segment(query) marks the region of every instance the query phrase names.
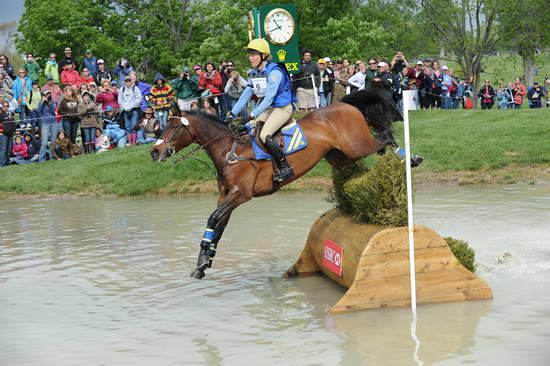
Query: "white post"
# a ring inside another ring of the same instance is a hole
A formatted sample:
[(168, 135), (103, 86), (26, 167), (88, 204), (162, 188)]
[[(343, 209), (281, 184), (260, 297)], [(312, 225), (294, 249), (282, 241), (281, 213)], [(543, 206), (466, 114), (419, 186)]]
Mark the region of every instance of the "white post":
[(311, 78), (313, 86), (313, 89), (315, 98), (316, 106), (317, 110), (319, 107), (319, 102), (318, 97), (317, 90), (313, 74), (311, 74)]
[(411, 164), (410, 142), (409, 129), (409, 110), (415, 109), (414, 102), (414, 90), (405, 90), (403, 93), (404, 128), (404, 134), (406, 154), (405, 162), (406, 164), (406, 176), (408, 211), (409, 254), (411, 297), (411, 307), (415, 312), (416, 308), (416, 289), (415, 266), (414, 245), (413, 222), (412, 193)]
[(415, 110), (414, 97), (415, 90), (404, 90), (403, 95), (404, 135), (406, 154), (405, 162), (406, 170), (406, 177), (408, 210), (408, 227), (409, 249), (409, 262), (410, 280), (411, 302), (412, 317), (411, 324), (411, 337), (415, 343), (415, 348), (413, 356), (417, 365), (422, 366), (423, 364), (418, 355), (420, 346), (420, 341), (416, 334), (417, 319), (416, 306), (416, 283), (415, 260), (414, 245), (413, 222), (412, 193), (411, 159), (410, 146), (409, 123), (409, 110)]

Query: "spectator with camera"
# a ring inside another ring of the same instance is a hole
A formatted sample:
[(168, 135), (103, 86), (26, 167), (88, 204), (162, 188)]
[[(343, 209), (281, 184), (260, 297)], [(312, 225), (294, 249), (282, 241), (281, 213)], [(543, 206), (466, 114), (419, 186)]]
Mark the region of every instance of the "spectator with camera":
[(120, 88), (124, 87), (126, 78), (127, 78), (132, 71), (134, 71), (133, 68), (126, 58), (121, 58), (123, 59), (120, 59), (117, 65), (113, 71), (114, 73), (118, 79), (118, 88)]
[(346, 95), (346, 88), (348, 85), (348, 81), (349, 77), (347, 69), (343, 67), (343, 61), (340, 59), (335, 61), (334, 68), (334, 79), (333, 94), (331, 103), (339, 102), (341, 98)]
[(7, 94), (13, 96), (13, 92), (12, 88), (13, 86), (13, 82), (12, 80), (6, 72), (0, 72), (0, 98), (1, 98)]
[(544, 93), (543, 87), (542, 87), (536, 80), (531, 88), (530, 88), (527, 96), (530, 102), (530, 108), (541, 108), (542, 106), (542, 100)]
[[(242, 77), (241, 77), (239, 72), (235, 71), (232, 71), (230, 77), (227, 82), (224, 91), (227, 95), (230, 109), (234, 107), (247, 85), (247, 81)], [(242, 110), (240, 115), (245, 123), (247, 119), (247, 115), (246, 110)]]
[(452, 109), (452, 104), (451, 95), (453, 80), (448, 68), (446, 65), (442, 66), (441, 85), (441, 99), (442, 109)]
[(171, 83), (176, 95), (178, 106), (181, 111), (186, 111), (190, 110), (191, 99), (196, 96), (196, 91), (198, 87), (198, 77), (195, 75), (190, 75), (189, 68), (184, 66), (181, 71), (178, 78), (174, 79)]
[(53, 142), (59, 129), (58, 125), (55, 118), (55, 112), (57, 105), (54, 101), (50, 91), (45, 91), (43, 95), (40, 103), (37, 109), (41, 120), (40, 136), (41, 142), (39, 154), (39, 162), (46, 160), (46, 152), (48, 151), (50, 160), (54, 158), (50, 149), (48, 148), (49, 144)]
[(304, 49), (302, 53), (302, 58), (299, 67), (299, 72), (293, 75), (292, 80), (293, 87), (296, 91), (297, 105), (300, 111), (309, 111), (309, 110), (317, 107), (315, 95), (315, 90), (318, 86), (320, 78), (320, 71), (316, 62), (312, 62), (312, 55), (311, 51)]
[(390, 63), (390, 68), (391, 72), (395, 75), (401, 73), (404, 69), (409, 68), (410, 68), (410, 66), (407, 60), (401, 51), (398, 51), (393, 57)]
[(109, 106), (115, 109), (119, 109), (120, 107), (118, 103), (118, 89), (112, 86), (110, 81), (106, 79), (103, 79), (99, 89), (99, 93), (96, 95), (95, 99), (96, 103), (101, 104), (101, 107), (104, 111)]

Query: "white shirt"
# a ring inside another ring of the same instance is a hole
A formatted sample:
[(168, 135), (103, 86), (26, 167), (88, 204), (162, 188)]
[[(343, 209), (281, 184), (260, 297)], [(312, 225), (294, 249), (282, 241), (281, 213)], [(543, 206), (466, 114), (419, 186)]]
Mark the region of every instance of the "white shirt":
[(348, 83), (353, 86), (357, 87), (360, 90), (364, 89), (365, 85), (366, 73), (362, 72), (358, 72), (348, 79)]

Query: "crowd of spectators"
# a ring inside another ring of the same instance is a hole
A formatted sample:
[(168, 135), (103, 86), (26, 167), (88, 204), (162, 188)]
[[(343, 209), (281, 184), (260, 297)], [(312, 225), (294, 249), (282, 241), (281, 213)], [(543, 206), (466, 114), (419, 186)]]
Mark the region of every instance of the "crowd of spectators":
[[(82, 58), (73, 57), (71, 48), (67, 47), (60, 61), (54, 53), (50, 53), (46, 62), (41, 66), (32, 53), (27, 54), (22, 67), (16, 70), (5, 54), (0, 56), (0, 167), (10, 164), (25, 164), (54, 159), (68, 159), (79, 155), (153, 142), (159, 137), (168, 120), (173, 102), (177, 104), (180, 110), (201, 110), (218, 116), (222, 119), (235, 104), (249, 82), (236, 70), (233, 62), (225, 61), (217, 65), (212, 62), (183, 68), (174, 80), (167, 80), (160, 72), (155, 75), (151, 85), (147, 82), (143, 73), (137, 72), (129, 61), (123, 58), (110, 68), (103, 59), (94, 57), (92, 50), (87, 50)], [(400, 51), (389, 62), (371, 57), (366, 63), (360, 60), (352, 63), (347, 59), (322, 58), (315, 62), (310, 51), (304, 49), (298, 73), (292, 75), (292, 84), (297, 96), (297, 107), (303, 112), (339, 101), (345, 95), (363, 88), (385, 88), (391, 92), (399, 108), (402, 108), (402, 90), (415, 90), (415, 105), (419, 109), (441, 108), (445, 109), (472, 108), (474, 98), (478, 97), (482, 109), (491, 109), (495, 103), (500, 109), (519, 109), (526, 97), (531, 108), (550, 106), (549, 96), (550, 80), (545, 79), (544, 85), (536, 83), (526, 88), (519, 79), (494, 89), (488, 79), (477, 93), (473, 90), (471, 81), (456, 77), (450, 68), (433, 59), (419, 60), (411, 64)], [(245, 122), (249, 116), (244, 110), (241, 116)]]

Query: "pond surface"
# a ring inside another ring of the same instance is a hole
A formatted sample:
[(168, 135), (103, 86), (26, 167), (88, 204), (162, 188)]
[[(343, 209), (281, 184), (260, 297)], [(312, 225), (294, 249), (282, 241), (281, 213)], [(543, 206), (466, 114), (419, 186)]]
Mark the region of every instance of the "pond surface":
[[(365, 311), (333, 316), (325, 313), (344, 293), (343, 289), (320, 276), (284, 280), (280, 277), (298, 257), (313, 221), (332, 206), (319, 194), (281, 193), (249, 202), (235, 211), (222, 241), (214, 265), (201, 282), (190, 278), (207, 217), (215, 206), (216, 196), (206, 195), (172, 199), (86, 199), (0, 201), (0, 365), (306, 365), (414, 365), (414, 342), (410, 335), (411, 310), (405, 308)], [(429, 226), (444, 236), (467, 240), (477, 253), (477, 261), (482, 265), (477, 274), (492, 286), (495, 300), (418, 306), (417, 334), (420, 341), (419, 358), (424, 365), (550, 365), (550, 185), (521, 185), (504, 187), (449, 187), (420, 190), (416, 195), (414, 223)]]

